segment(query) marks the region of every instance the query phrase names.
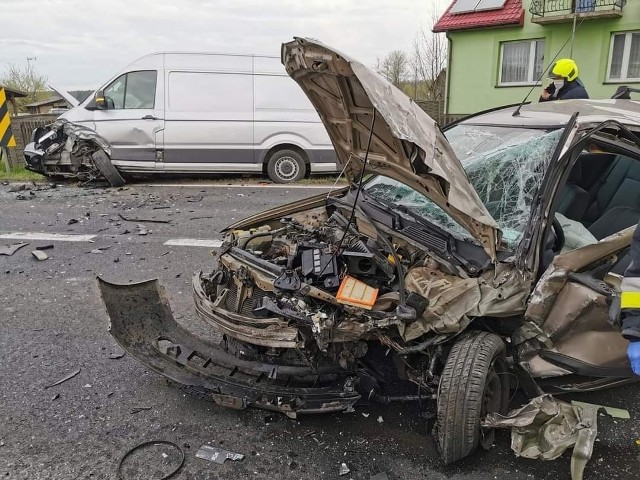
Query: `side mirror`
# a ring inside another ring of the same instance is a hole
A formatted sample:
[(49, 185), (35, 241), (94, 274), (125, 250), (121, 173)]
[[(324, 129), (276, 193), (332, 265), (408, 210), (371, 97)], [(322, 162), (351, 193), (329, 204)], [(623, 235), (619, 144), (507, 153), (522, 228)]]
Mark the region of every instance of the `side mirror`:
[(104, 91), (102, 90), (97, 90), (94, 96), (94, 104), (96, 109), (103, 109), (103, 110), (108, 108), (106, 100), (104, 95)]

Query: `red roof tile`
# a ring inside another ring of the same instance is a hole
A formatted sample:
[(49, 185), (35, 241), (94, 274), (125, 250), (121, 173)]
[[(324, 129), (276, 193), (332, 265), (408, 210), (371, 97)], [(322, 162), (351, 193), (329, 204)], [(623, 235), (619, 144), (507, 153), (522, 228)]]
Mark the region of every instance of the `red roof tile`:
[(432, 32), (444, 32), (454, 30), (460, 30), (487, 27), (515, 25), (523, 25), (524, 17), (524, 12), (522, 0), (507, 0), (502, 8), (498, 9), (455, 14), (449, 12), (457, 1), (454, 0), (434, 26)]

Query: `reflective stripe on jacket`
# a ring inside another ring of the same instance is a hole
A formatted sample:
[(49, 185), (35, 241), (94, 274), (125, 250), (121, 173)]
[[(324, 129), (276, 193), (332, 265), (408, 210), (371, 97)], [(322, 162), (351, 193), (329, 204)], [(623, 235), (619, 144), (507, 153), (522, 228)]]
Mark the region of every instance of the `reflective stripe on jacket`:
[(631, 262), (625, 273), (622, 283), (622, 291), (620, 301), (621, 312), (620, 317), (623, 335), (628, 338), (636, 338), (640, 340), (640, 222), (635, 231), (632, 239), (630, 255), (631, 255)]

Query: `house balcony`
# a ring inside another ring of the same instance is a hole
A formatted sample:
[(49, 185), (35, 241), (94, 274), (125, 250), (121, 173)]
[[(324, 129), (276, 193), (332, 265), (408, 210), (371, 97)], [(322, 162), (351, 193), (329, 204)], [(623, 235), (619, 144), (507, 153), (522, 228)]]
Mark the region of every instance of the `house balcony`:
[(549, 24), (573, 22), (575, 16), (578, 19), (614, 18), (623, 16), (623, 8), (627, 0), (532, 0), (530, 6), (529, 11), (532, 15), (531, 22), (538, 24)]

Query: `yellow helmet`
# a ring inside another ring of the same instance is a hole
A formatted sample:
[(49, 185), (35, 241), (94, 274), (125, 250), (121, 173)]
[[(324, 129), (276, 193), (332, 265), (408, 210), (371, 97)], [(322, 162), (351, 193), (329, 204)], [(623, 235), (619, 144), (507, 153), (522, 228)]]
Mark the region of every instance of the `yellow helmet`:
[(563, 78), (569, 81), (575, 80), (578, 76), (578, 69), (577, 65), (574, 60), (570, 59), (560, 59), (551, 67), (551, 78)]

